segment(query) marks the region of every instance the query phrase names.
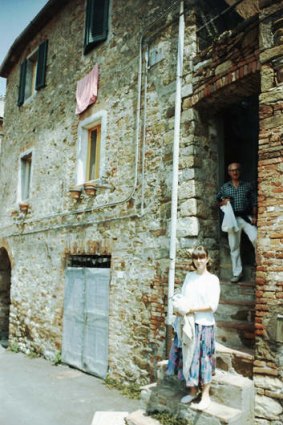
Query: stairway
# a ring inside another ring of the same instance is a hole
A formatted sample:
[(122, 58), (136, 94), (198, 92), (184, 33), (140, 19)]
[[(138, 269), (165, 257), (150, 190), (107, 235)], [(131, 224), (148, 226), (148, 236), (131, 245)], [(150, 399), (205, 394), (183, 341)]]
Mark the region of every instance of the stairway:
[(255, 339), (254, 319), (255, 313), (255, 267), (245, 265), (244, 270), (245, 279), (237, 283), (231, 283), (229, 279), (231, 272), (230, 258), (227, 250), (226, 256), (222, 260), (220, 273), (221, 289), (220, 303), (215, 314), (216, 322), (216, 347), (217, 369), (211, 385), (211, 394), (212, 404), (204, 411), (198, 411), (193, 409), (188, 405), (180, 403), (182, 396), (186, 395), (185, 385), (173, 377), (168, 377), (165, 373), (167, 361), (159, 362), (157, 373), (157, 383), (143, 387), (141, 394), (141, 409), (132, 413), (125, 419), (126, 425), (161, 425), (149, 415), (155, 412), (163, 412), (184, 420), (190, 425), (254, 425), (254, 385), (252, 380), (253, 372), (253, 355)]
[(255, 284), (251, 281), (243, 281), (236, 283), (232, 283), (229, 281), (221, 281), (221, 293), (219, 306), (215, 315), (217, 327), (216, 330), (216, 337), (218, 341), (232, 348), (239, 349), (245, 348), (252, 349), (254, 348), (255, 336), (254, 321), (255, 317)]
[(241, 243), (241, 249), (243, 268), (243, 279), (236, 283), (231, 283), (230, 280), (232, 267), (231, 265), (230, 250), (228, 244), (226, 235), (222, 236), (220, 254), (220, 268), (217, 275), (220, 276), (221, 289), (220, 302), (215, 316), (217, 325), (216, 332), (216, 340), (234, 349), (243, 350), (253, 350), (255, 343), (255, 330), (254, 326), (255, 320), (255, 291), (256, 287), (255, 282), (255, 260), (254, 251), (252, 246), (243, 232)]
[(188, 424), (201, 425), (207, 425), (208, 423), (214, 425), (252, 425), (254, 422), (253, 418), (254, 410), (254, 386), (252, 380), (237, 373), (241, 368), (250, 363), (252, 366), (252, 356), (238, 351), (232, 350), (218, 344), (217, 347), (217, 358), (222, 360), (219, 365), (224, 369), (218, 368), (211, 384), (211, 397), (212, 401), (209, 407), (204, 411), (198, 411), (187, 405), (180, 403), (181, 397), (186, 394), (184, 382), (180, 382), (176, 377), (166, 376), (165, 372), (167, 361), (160, 362), (158, 365), (158, 379), (157, 383), (143, 387), (141, 394), (141, 409), (130, 414), (125, 420), (127, 425), (160, 425), (160, 423), (148, 415), (157, 412), (162, 412), (167, 413), (180, 419), (186, 420)]

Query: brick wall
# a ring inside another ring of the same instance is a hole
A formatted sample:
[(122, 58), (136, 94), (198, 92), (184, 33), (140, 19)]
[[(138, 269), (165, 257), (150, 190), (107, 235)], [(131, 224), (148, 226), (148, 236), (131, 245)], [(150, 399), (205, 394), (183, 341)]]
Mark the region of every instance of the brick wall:
[(261, 35), (260, 53), (261, 73), (259, 157), (258, 165), (259, 191), (259, 223), (258, 254), (256, 306), (256, 330), (257, 338), (256, 359), (254, 365), (254, 378), (257, 390), (256, 403), (257, 424), (274, 423), (281, 423), (283, 416), (283, 396), (282, 392), (283, 382), (283, 372), (282, 365), (283, 355), (282, 346), (283, 336), (280, 330), (280, 316), (283, 310), (282, 293), (283, 272), (282, 261), (283, 256), (282, 243), (282, 211), (283, 207), (282, 198), (283, 191), (282, 186), (283, 162), (282, 158), (283, 124), (282, 113), (283, 107), (282, 62), (283, 55), (282, 46), (283, 39), (282, 14), (282, 4), (278, 3), (263, 2), (263, 9), (261, 15), (260, 31)]

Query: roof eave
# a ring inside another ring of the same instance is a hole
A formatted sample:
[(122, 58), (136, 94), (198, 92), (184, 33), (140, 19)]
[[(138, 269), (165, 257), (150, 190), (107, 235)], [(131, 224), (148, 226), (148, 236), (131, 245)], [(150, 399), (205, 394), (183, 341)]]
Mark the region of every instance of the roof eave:
[(19, 36), (15, 40), (4, 59), (0, 67), (0, 77), (7, 78), (10, 72), (14, 66), (18, 61), (20, 54), (26, 46), (34, 37), (55, 15), (58, 12), (62, 9), (69, 0), (49, 0), (46, 4), (35, 17), (27, 26)]

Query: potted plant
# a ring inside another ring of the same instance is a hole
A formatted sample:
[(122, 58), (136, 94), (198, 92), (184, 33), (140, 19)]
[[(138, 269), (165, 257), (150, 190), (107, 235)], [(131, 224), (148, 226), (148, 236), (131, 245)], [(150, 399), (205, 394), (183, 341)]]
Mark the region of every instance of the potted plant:
[(28, 211), (30, 206), (28, 202), (20, 202), (19, 205), (20, 211), (26, 214)]
[(96, 192), (96, 188), (95, 184), (91, 183), (85, 183), (84, 185), (84, 189), (85, 193), (89, 196), (95, 196)]
[(81, 188), (75, 187), (73, 187), (69, 189), (69, 193), (72, 199), (77, 200), (79, 200), (81, 195)]

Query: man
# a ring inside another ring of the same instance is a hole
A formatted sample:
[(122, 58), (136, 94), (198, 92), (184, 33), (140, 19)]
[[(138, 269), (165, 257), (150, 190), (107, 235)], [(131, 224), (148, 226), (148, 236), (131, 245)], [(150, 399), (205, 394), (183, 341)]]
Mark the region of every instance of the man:
[(240, 181), (240, 163), (230, 163), (228, 166), (228, 173), (231, 180), (224, 184), (217, 195), (217, 199), (220, 207), (230, 202), (235, 215), (239, 230), (237, 231), (234, 230), (228, 231), (228, 239), (232, 264), (233, 275), (230, 282), (237, 282), (241, 280), (242, 276), (242, 264), (240, 254), (241, 233), (244, 231), (255, 248), (256, 248), (257, 228), (256, 229), (257, 219), (257, 200), (255, 191), (251, 183)]

